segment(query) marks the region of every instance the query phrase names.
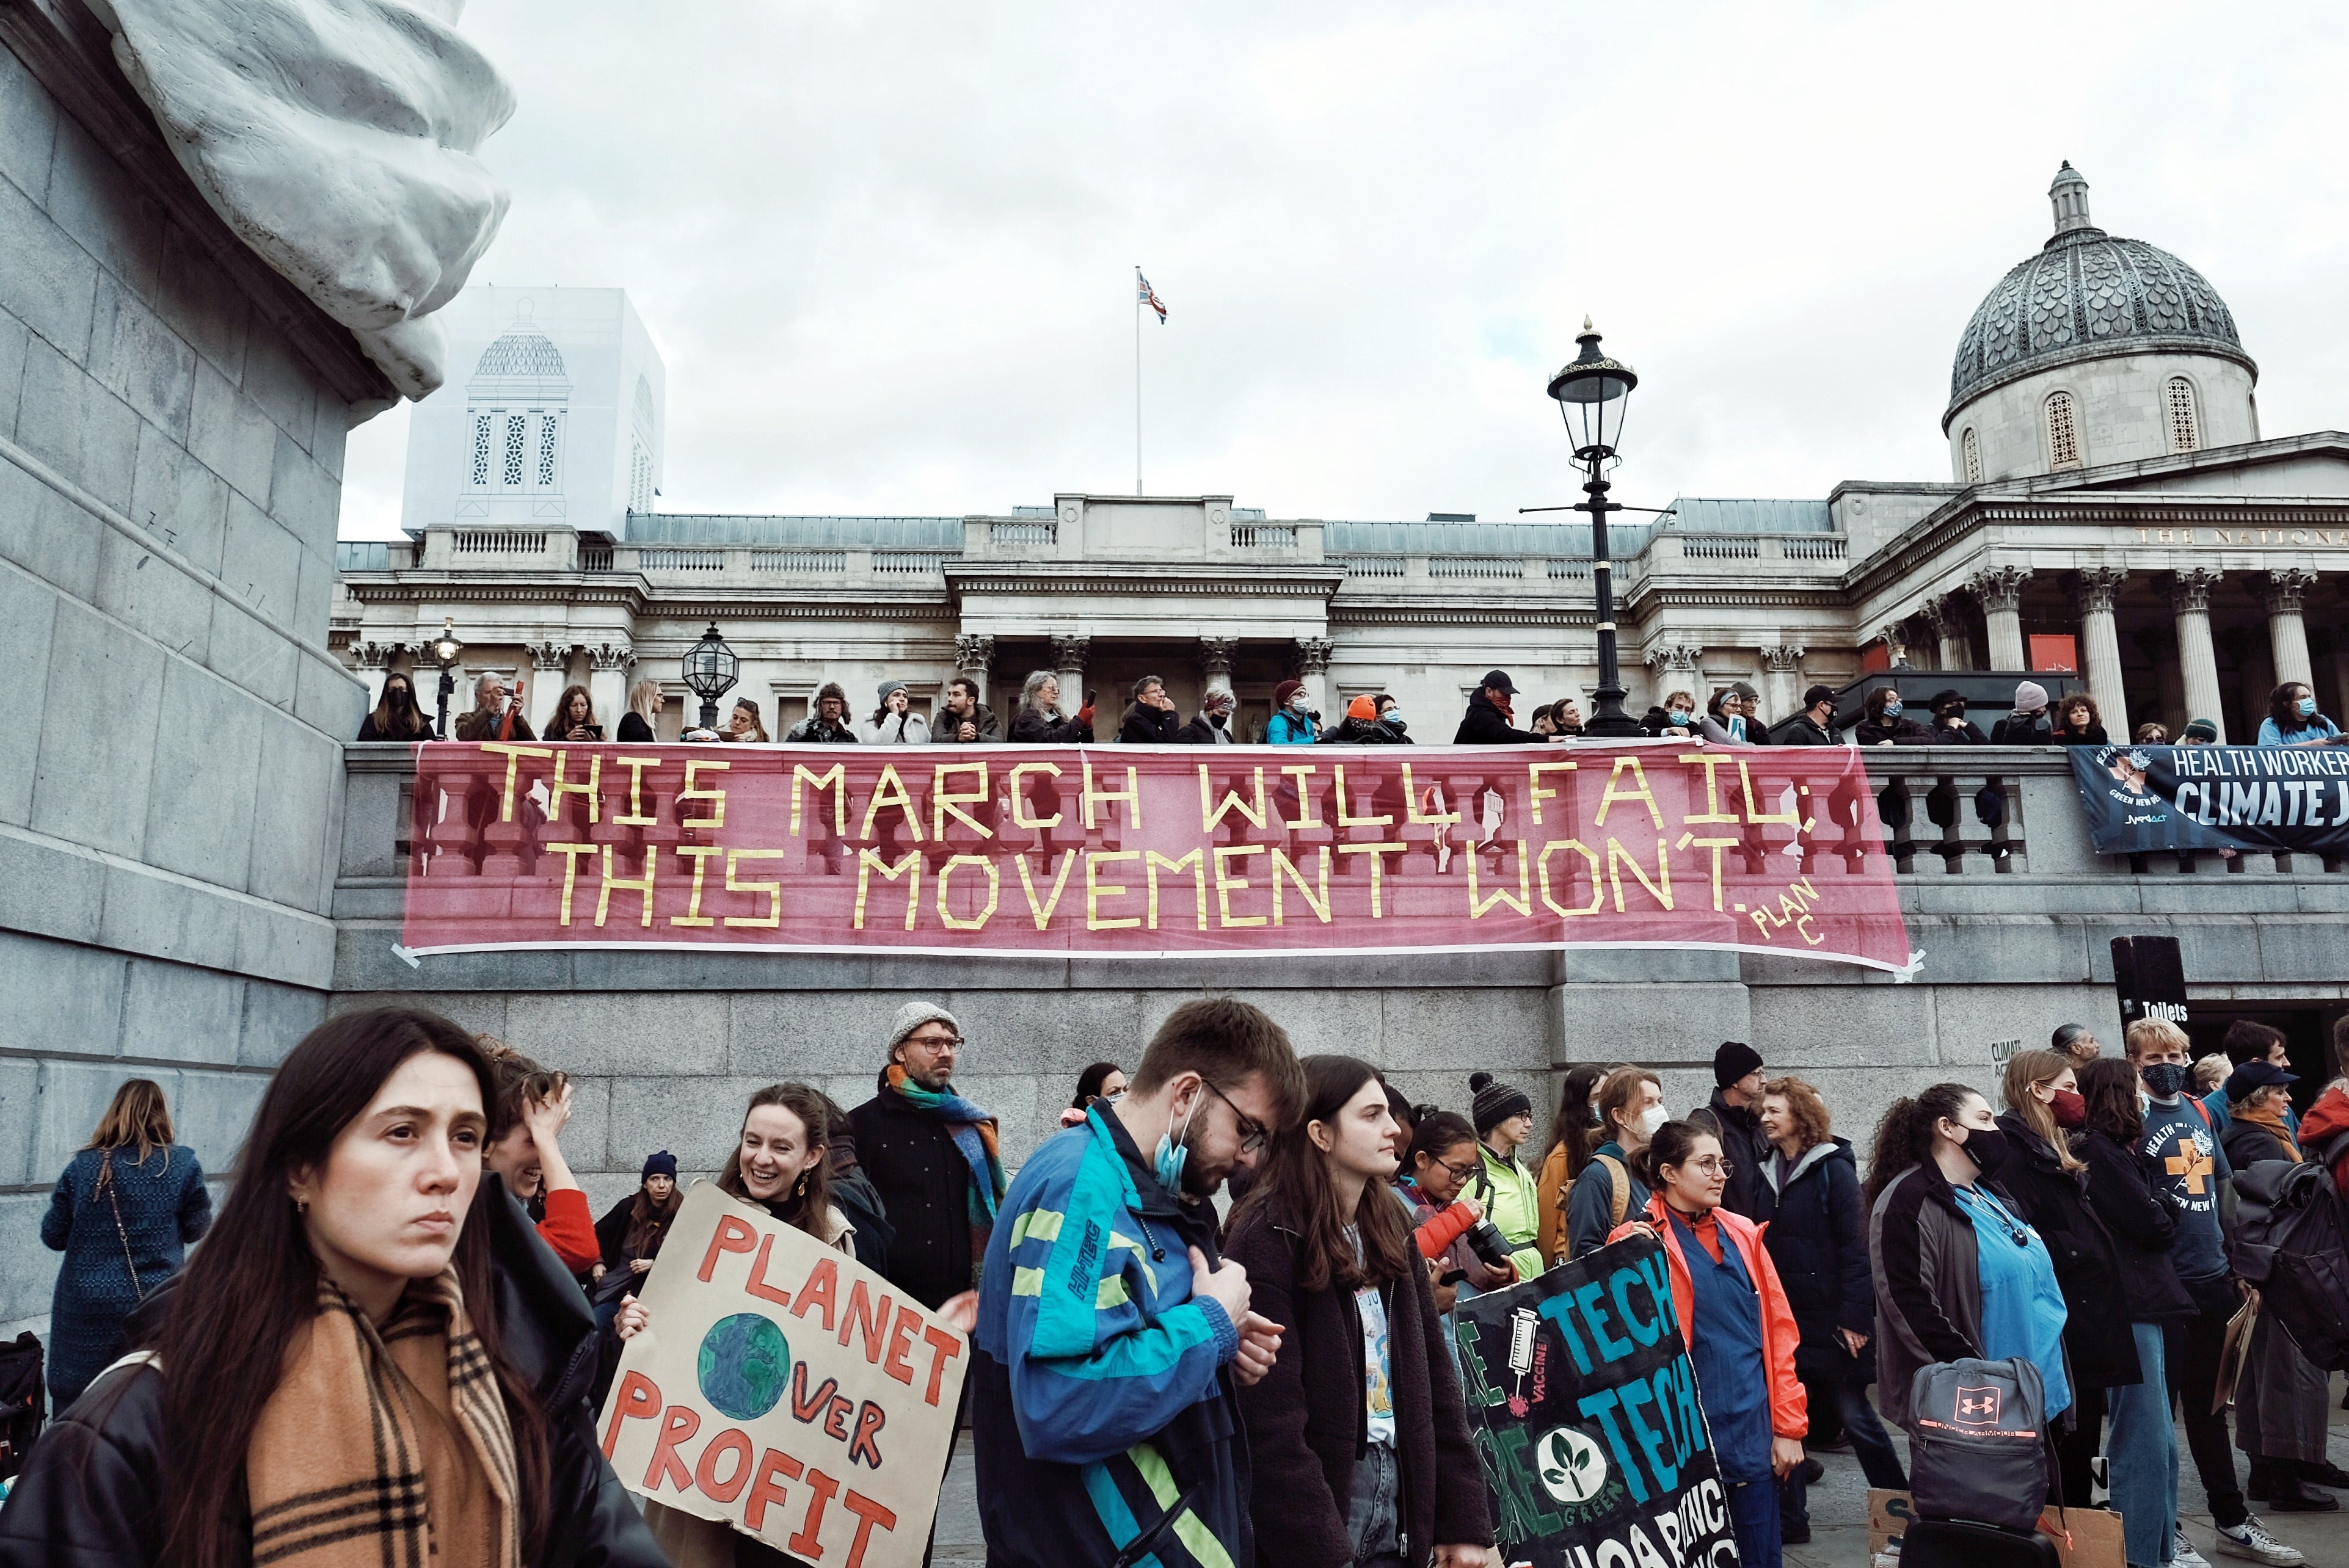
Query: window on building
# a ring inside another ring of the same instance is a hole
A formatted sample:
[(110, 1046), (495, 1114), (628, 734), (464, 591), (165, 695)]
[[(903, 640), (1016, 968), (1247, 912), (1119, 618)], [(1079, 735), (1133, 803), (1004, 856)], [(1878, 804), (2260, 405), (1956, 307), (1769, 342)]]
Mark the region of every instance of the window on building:
[(474, 489), (486, 489), (490, 481), (492, 439), (492, 417), (486, 413), (479, 413), (474, 418), (473, 447), (471, 469), (471, 482)]
[(2067, 391), (2057, 391), (2047, 399), (2046, 411), (2051, 468), (2057, 469), (2082, 466), (2082, 459), (2076, 429), (2074, 397)]
[(2199, 449), (2199, 418), (2194, 388), (2190, 381), (2182, 376), (2169, 378), (2167, 387), (2167, 408), (2171, 450), (2178, 452), (2192, 452)]
[(1964, 480), (1968, 485), (1980, 484), (1983, 479), (1979, 440), (1975, 429), (1968, 427), (1962, 433), (1961, 442)]

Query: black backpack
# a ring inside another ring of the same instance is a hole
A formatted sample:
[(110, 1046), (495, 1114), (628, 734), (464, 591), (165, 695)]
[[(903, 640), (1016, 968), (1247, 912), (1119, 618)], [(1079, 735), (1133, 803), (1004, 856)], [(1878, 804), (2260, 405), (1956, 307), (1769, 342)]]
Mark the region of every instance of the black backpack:
[[(2301, 1353), (2312, 1365), (2329, 1371), (2349, 1369), (2349, 1226), (2344, 1226), (2342, 1204), (2325, 1163), (2313, 1158), (2301, 1163), (2270, 1160), (2236, 1170), (2234, 1184), (2238, 1203), (2237, 1225), (2229, 1241), (2230, 1259), (2237, 1274), (2260, 1291), (2263, 1310), (2286, 1327)], [(2338, 1152), (2338, 1140), (2325, 1153)]]
[(13, 1478), (21, 1470), (32, 1444), (43, 1428), (45, 1403), (43, 1344), (32, 1332), (26, 1331), (12, 1344), (0, 1345), (0, 1478)]

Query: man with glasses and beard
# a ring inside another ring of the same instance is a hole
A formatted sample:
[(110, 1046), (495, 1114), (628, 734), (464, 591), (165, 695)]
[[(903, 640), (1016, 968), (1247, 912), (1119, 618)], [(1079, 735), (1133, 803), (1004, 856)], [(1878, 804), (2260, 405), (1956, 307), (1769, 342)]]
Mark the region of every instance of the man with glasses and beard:
[(1195, 1000), (1174, 1010), (1149, 1044), (1121, 1101), (1092, 1105), (1083, 1121), (1047, 1140), (1019, 1171), (988, 1242), (981, 1280), (971, 1379), (978, 1497), (991, 1565), (1007, 1568), (1154, 1561), (1169, 1568), (1253, 1561), (1245, 1472), (1235, 1449), (1237, 1382), (1255, 1382), (1271, 1367), (1282, 1327), (1251, 1314), (1245, 1271), (1219, 1258), (1213, 1195), (1234, 1171), (1252, 1168), (1274, 1134), (1296, 1121), (1306, 1098), (1303, 1073), (1285, 1032), (1258, 1008), (1230, 998)]

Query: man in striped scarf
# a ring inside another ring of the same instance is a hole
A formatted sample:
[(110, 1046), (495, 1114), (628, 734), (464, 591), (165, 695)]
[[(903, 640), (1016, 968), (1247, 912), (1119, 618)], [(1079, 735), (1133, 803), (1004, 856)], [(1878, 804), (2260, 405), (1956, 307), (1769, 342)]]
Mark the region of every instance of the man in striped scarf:
[(1006, 1183), (999, 1153), (996, 1119), (953, 1089), (952, 1079), (964, 1043), (958, 1021), (943, 1007), (918, 1000), (901, 1006), (893, 1021), (874, 1098), (848, 1113), (855, 1136), (858, 1163), (879, 1190), (895, 1233), (886, 1271), (892, 1282), (933, 1310), (974, 1287)]

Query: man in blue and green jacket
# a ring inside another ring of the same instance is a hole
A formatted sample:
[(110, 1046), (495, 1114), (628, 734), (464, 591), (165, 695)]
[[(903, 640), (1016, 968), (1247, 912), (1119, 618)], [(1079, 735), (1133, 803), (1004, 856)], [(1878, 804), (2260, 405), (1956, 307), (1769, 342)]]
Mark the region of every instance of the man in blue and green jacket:
[(1245, 1271), (1218, 1257), (1213, 1194), (1233, 1170), (1254, 1163), (1268, 1141), (1302, 1111), (1304, 1077), (1285, 1032), (1257, 1007), (1223, 997), (1179, 1006), (1151, 1041), (1123, 1098), (1050, 1140), (1021, 1168), (1004, 1199), (982, 1268), (971, 1394), (978, 1501), (992, 1568), (1251, 1568), (1247, 1465), (1233, 1388), (1263, 1376), (1278, 1349), (1280, 1328), (1250, 1313)]

